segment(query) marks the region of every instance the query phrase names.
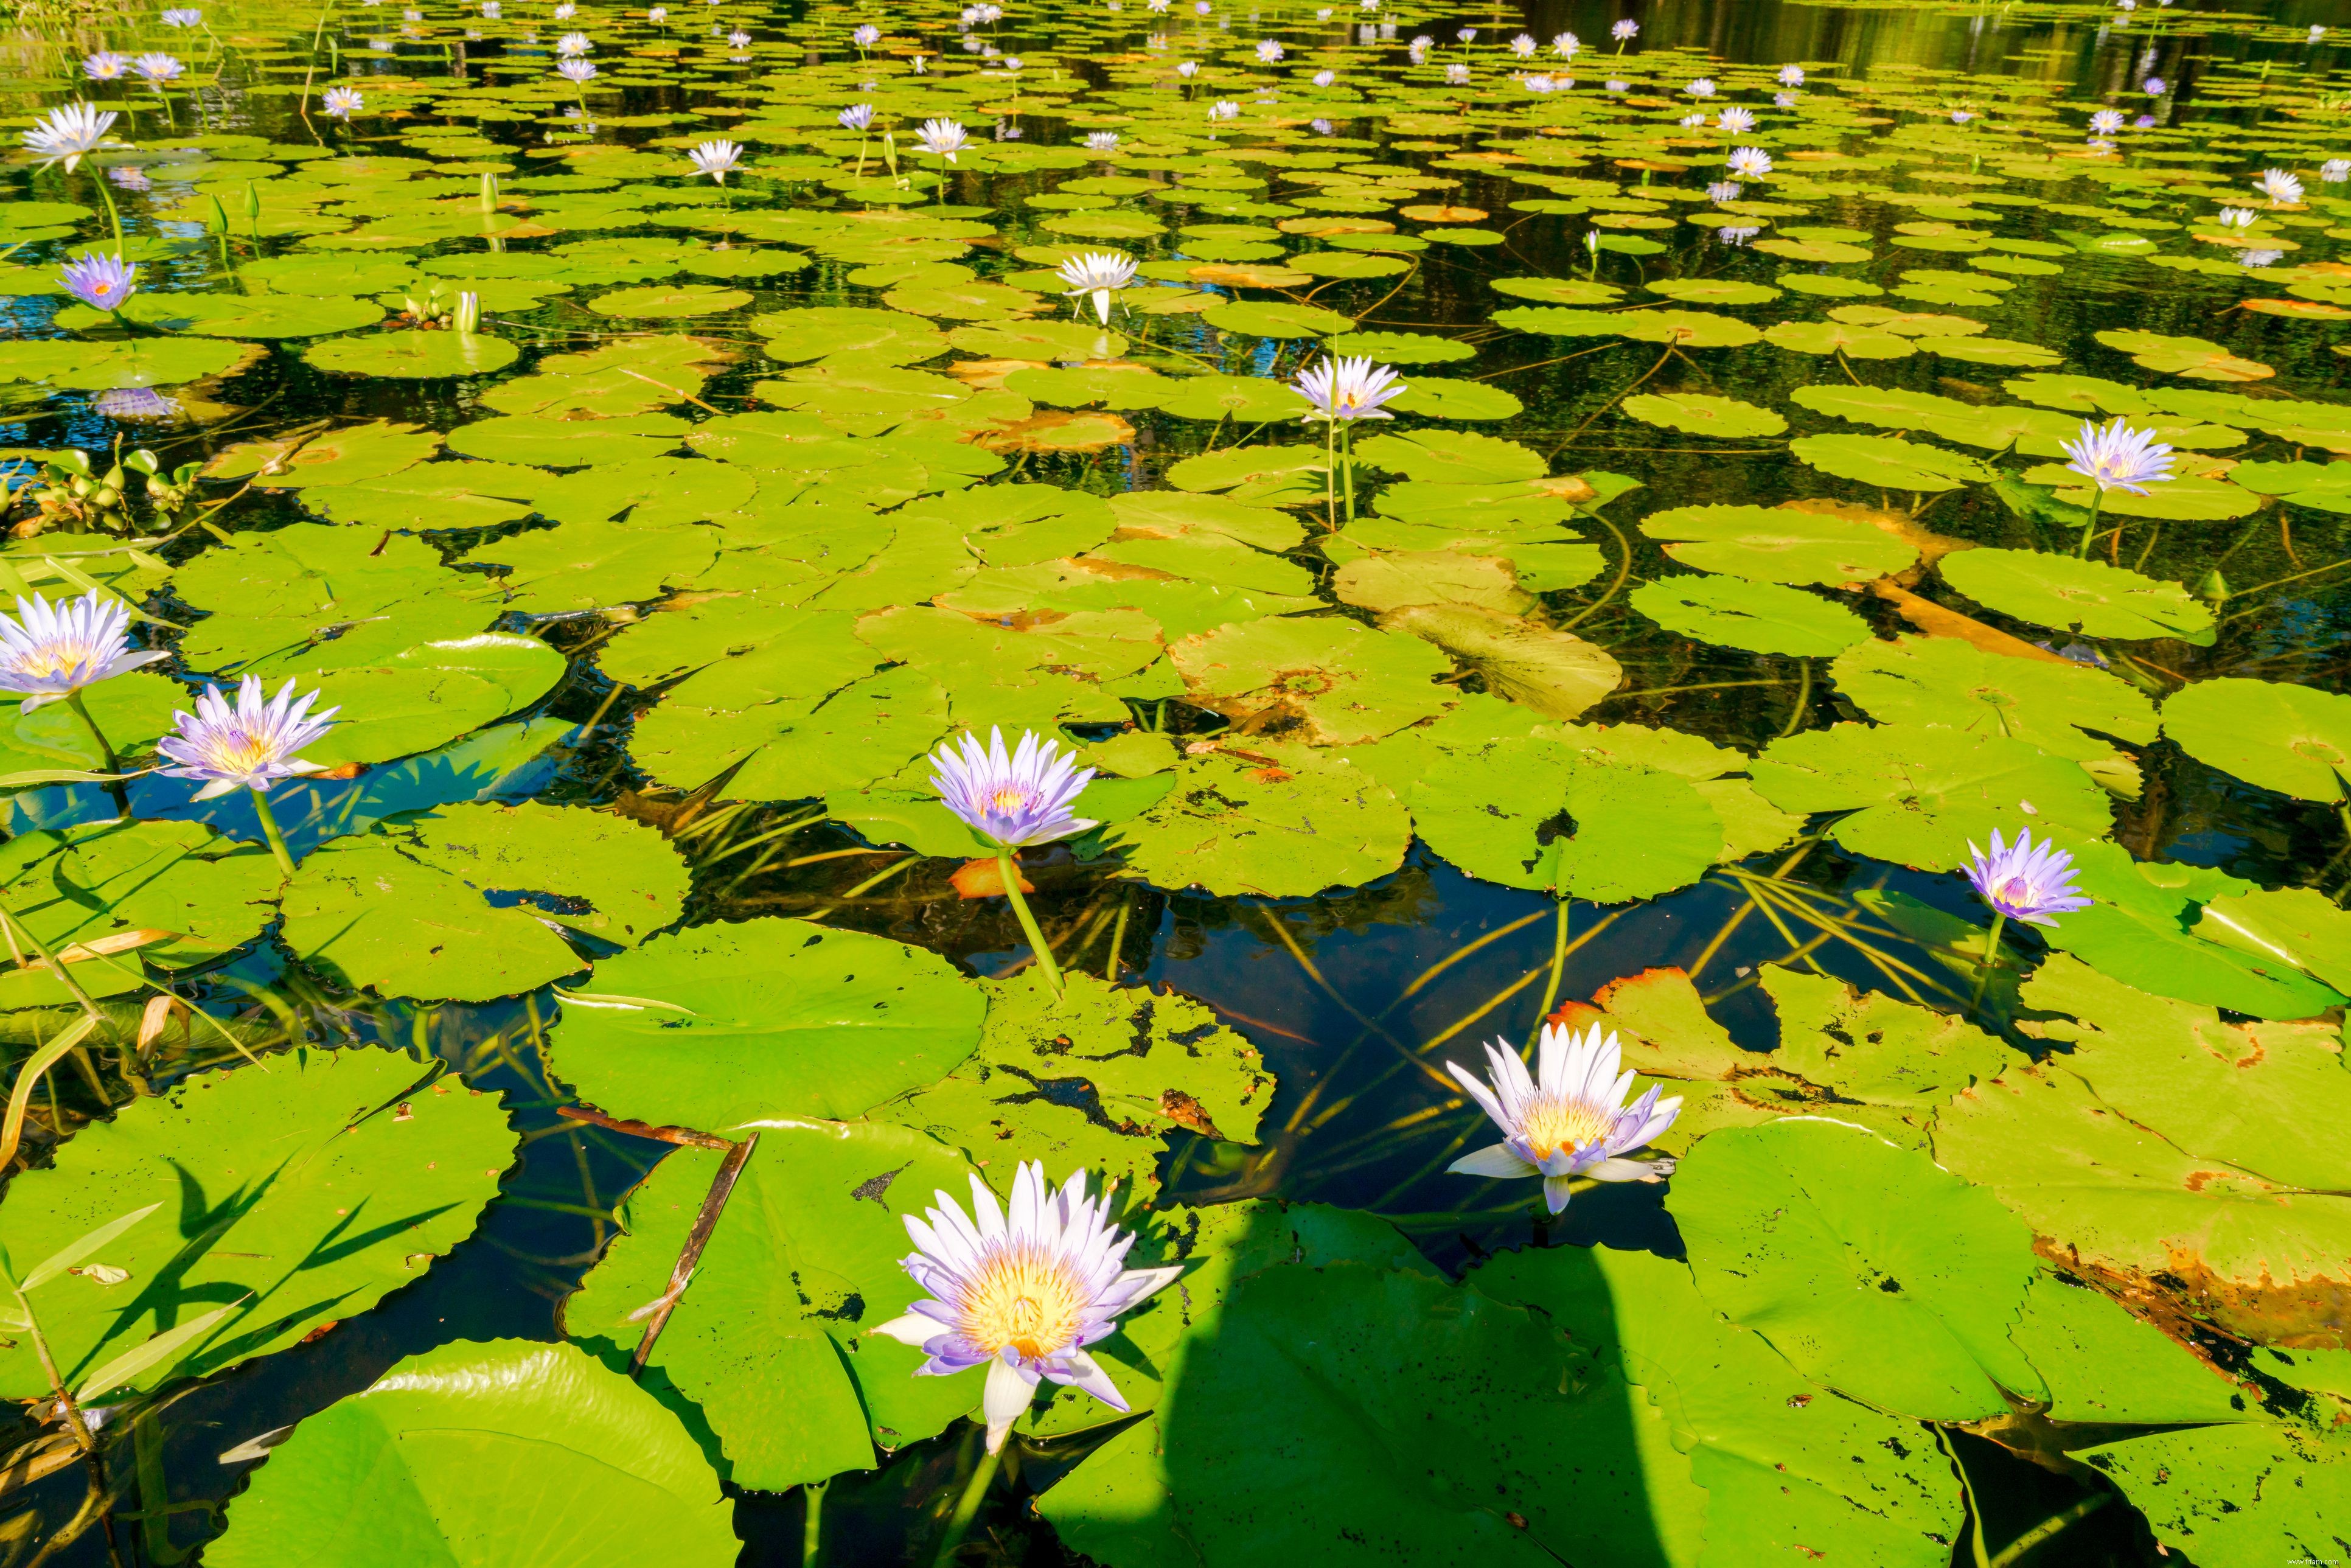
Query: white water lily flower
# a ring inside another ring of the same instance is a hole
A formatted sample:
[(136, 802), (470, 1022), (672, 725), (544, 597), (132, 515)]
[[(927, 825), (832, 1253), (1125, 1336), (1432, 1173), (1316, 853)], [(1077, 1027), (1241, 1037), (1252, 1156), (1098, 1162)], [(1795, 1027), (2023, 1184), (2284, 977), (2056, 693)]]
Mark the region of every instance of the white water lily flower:
[(901, 1264), (926, 1294), (901, 1316), (868, 1331), (924, 1351), (929, 1358), (916, 1375), (951, 1375), (986, 1364), (988, 1369), (983, 1397), (989, 1452), (1000, 1450), (1014, 1423), (1030, 1404), (1040, 1378), (1081, 1389), (1119, 1411), (1128, 1404), (1086, 1347), (1115, 1332), (1117, 1318), (1180, 1276), (1179, 1266), (1132, 1270), (1123, 1266), (1134, 1238), (1107, 1219), (1110, 1192), (1089, 1198), (1086, 1172), (1079, 1171), (1057, 1193), (1049, 1186), (1040, 1163), (1022, 1163), (1015, 1172), (1009, 1215), (977, 1175), (971, 1176), (972, 1216), (943, 1191), (923, 1218), (904, 1217), (915, 1249)]
[(22, 709), (28, 713), (113, 676), (170, 656), (169, 651), (129, 652), (130, 610), (93, 590), (81, 599), (52, 604), (38, 593), (16, 601), (16, 619), (0, 613), (0, 690), (23, 695)]
[(2273, 204), (2299, 204), (2303, 199), (2305, 191), (2303, 183), (2299, 178), (2286, 172), (2273, 168), (2263, 172), (2256, 183), (2258, 190)]
[(1741, 147), (1733, 150), (1727, 159), (1727, 166), (1730, 172), (1743, 179), (1761, 179), (1771, 173), (1773, 163), (1768, 153), (1758, 147)]
[(1072, 256), (1062, 262), (1057, 270), (1060, 279), (1070, 286), (1069, 298), (1090, 296), (1101, 324), (1107, 327), (1113, 294), (1132, 285), (1139, 264), (1132, 257), (1117, 252), (1090, 252)]
[(1582, 1040), (1565, 1026), (1546, 1024), (1539, 1040), (1537, 1072), (1531, 1076), (1516, 1051), (1500, 1040), (1486, 1046), (1491, 1086), (1456, 1063), (1446, 1063), (1453, 1077), (1505, 1134), (1504, 1141), (1463, 1157), (1447, 1168), (1453, 1173), (1500, 1178), (1542, 1176), (1548, 1209), (1556, 1215), (1568, 1206), (1573, 1181), (1578, 1177), (1614, 1182), (1656, 1179), (1670, 1173), (1676, 1162), (1664, 1158), (1643, 1161), (1623, 1157), (1663, 1134), (1678, 1114), (1680, 1097), (1662, 1099), (1654, 1085), (1629, 1107), (1624, 1100), (1637, 1074), (1620, 1069), (1621, 1052), (1616, 1038), (1595, 1023)]
[(740, 144), (728, 140), (716, 139), (699, 144), (690, 150), (688, 156), (697, 173), (708, 176), (723, 186), (726, 174), (739, 164), (744, 150)]
[(52, 110), (20, 137), (25, 146), (43, 160), (42, 168), (62, 160), (69, 172), (77, 167), (79, 158), (98, 149), (119, 115), (112, 111), (100, 111), (89, 102), (72, 102)]
[(923, 122), (916, 131), (916, 137), (925, 150), (950, 163), (956, 162), (956, 154), (970, 145), (964, 127), (954, 120), (932, 119)]

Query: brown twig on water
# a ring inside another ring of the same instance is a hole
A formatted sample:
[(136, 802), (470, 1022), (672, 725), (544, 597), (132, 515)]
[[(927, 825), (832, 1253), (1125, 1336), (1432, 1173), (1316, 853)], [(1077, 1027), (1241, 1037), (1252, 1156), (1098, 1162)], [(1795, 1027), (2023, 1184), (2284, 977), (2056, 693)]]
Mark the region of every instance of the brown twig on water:
[(562, 1119), (590, 1124), (611, 1131), (679, 1145), (725, 1151), (737, 1147), (732, 1142), (710, 1134), (688, 1128), (614, 1118), (590, 1106), (558, 1106), (556, 1114)]
[(628, 1371), (632, 1381), (640, 1376), (656, 1342), (687, 1285), (716, 1228), (742, 1170), (755, 1148), (759, 1135), (755, 1132), (732, 1147), (715, 1177), (672, 1273), (668, 1288), (654, 1305)]

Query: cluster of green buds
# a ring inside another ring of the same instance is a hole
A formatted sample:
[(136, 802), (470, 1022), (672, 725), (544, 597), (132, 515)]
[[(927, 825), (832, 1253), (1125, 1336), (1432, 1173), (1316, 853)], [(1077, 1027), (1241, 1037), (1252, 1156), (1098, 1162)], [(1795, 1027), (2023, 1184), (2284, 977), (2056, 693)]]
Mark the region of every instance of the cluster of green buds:
[(423, 300), (411, 296), (402, 297), (403, 316), (419, 328), (448, 329), (469, 335), (479, 329), (479, 296), (471, 290), (459, 292), (453, 300), (445, 296), (444, 284), (437, 279)]
[(34, 509), (9, 530), (14, 537), (28, 537), (54, 529), (104, 532), (122, 537), (140, 530), (128, 507), (130, 475), (139, 475), (154, 514), (154, 528), (168, 528), (192, 499), (199, 465), (191, 462), (167, 471), (155, 453), (142, 448), (123, 456), (118, 450), (115, 459), (102, 474), (88, 454), (77, 448), (53, 453), (20, 495)]

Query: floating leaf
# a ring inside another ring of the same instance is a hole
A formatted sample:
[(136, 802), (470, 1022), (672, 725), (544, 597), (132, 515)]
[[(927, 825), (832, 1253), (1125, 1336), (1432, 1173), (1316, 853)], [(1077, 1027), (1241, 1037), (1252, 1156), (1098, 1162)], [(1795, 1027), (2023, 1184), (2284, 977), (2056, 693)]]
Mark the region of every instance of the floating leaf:
[(2029, 550), (1985, 548), (1953, 553), (1939, 562), (1939, 570), (1953, 588), (2000, 612), (2043, 626), (2074, 630), (2093, 637), (2128, 639), (2173, 637), (2202, 644), (2211, 642), (2214, 619), (2210, 609), (2178, 585), (2097, 561)]
[[(140, 1392), (219, 1370), (292, 1343), (414, 1281), (430, 1261), (468, 1236), (519, 1145), (498, 1103), (449, 1078), (435, 1082), (412, 1060), (376, 1050), (319, 1051), (183, 1079), (167, 1097), (137, 1100), (57, 1145), (53, 1167), (28, 1173), (11, 1186), (6, 1210), (11, 1254), (31, 1263), (102, 1223), (161, 1204), (105, 1248), (105, 1261), (130, 1276), (113, 1286), (89, 1270), (58, 1278), (45, 1287), (37, 1310), (50, 1352), (69, 1385), (143, 1340), (209, 1308), (235, 1303), (227, 1319), (133, 1381)], [(13, 1397), (45, 1396), (50, 1385), (27, 1338), (0, 1351), (0, 1371)]]
[[(455, 1343), (396, 1362), (369, 1387), (300, 1422), (233, 1506), (227, 1535), (204, 1549), (209, 1561), (235, 1566), (327, 1560), (360, 1568), (420, 1562), (493, 1561), (517, 1568), (614, 1568), (635, 1560), (648, 1538), (685, 1568), (713, 1568), (733, 1562), (739, 1550), (716, 1479), (677, 1419), (652, 1394), (567, 1345), (508, 1340)], [(517, 1511), (509, 1500), (526, 1490), (542, 1506)]]
[(1847, 609), (1798, 589), (1720, 576), (1679, 575), (1642, 584), (1627, 597), (1634, 609), (1667, 629), (1698, 640), (1758, 653), (1805, 655), (1833, 654), (1871, 637), (1869, 625)]

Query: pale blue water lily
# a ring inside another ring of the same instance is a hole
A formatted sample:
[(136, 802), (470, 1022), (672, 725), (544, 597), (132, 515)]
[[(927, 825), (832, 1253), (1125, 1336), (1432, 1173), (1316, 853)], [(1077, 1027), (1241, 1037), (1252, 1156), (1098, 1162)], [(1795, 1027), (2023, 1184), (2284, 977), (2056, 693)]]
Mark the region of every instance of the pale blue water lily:
[(1583, 46), (1580, 38), (1571, 31), (1564, 31), (1553, 37), (1552, 47), (1553, 53), (1564, 59), (1572, 59)]
[(1990, 855), (1970, 841), (1971, 860), (1964, 873), (1977, 894), (2002, 917), (2053, 927), (2058, 923), (2052, 917), (2090, 906), (2095, 901), (2079, 893), (2074, 883), (2078, 873), (2070, 853), (2045, 841), (2036, 846), (2028, 829), (2019, 831), (2013, 844), (2005, 843), (1999, 830), (1991, 832)]
[(1769, 154), (1760, 147), (1748, 146), (1734, 149), (1728, 156), (1725, 163), (1731, 173), (1744, 179), (1759, 179), (1770, 176), (1774, 164)]
[(945, 1376), (987, 1365), (982, 1405), (990, 1454), (1001, 1450), (1013, 1425), (1030, 1406), (1040, 1379), (1077, 1388), (1121, 1412), (1127, 1401), (1087, 1347), (1116, 1332), (1118, 1318), (1181, 1276), (1181, 1267), (1129, 1270), (1123, 1262), (1135, 1239), (1108, 1218), (1111, 1192), (1090, 1197), (1085, 1171), (1077, 1172), (1056, 1192), (1038, 1162), (1024, 1162), (1016, 1168), (1008, 1213), (977, 1174), (971, 1176), (971, 1214), (943, 1190), (923, 1218), (904, 1218), (914, 1250), (901, 1264), (925, 1294), (904, 1314), (867, 1331), (923, 1351), (928, 1358), (915, 1375)]
[(1375, 366), (1370, 357), (1326, 357), (1297, 373), (1293, 385), (1314, 407), (1304, 420), (1350, 423), (1360, 419), (1392, 419), (1382, 405), (1409, 389), (1392, 367)]
[(1801, 67), (1791, 64), (1781, 68), (1777, 74), (1777, 80), (1782, 87), (1791, 89), (1802, 87), (1806, 79), (1806, 74)]
[(2116, 487), (2136, 495), (2147, 495), (2147, 485), (2170, 480), (2173, 447), (2155, 442), (2153, 430), (2134, 430), (2119, 416), (2102, 427), (2085, 421), (2074, 441), (2060, 441), (2069, 470), (2093, 481), (2101, 493)]
[(872, 104), (861, 102), (844, 108), (837, 115), (837, 122), (844, 129), (865, 132), (870, 129), (873, 118), (874, 110)]
[(1499, 1178), (1542, 1177), (1546, 1205), (1554, 1215), (1567, 1208), (1573, 1184), (1579, 1177), (1609, 1182), (1657, 1180), (1674, 1168), (1670, 1158), (1627, 1158), (1671, 1127), (1682, 1104), (1679, 1096), (1664, 1098), (1655, 1084), (1629, 1106), (1625, 1101), (1637, 1073), (1621, 1070), (1621, 1051), (1616, 1037), (1596, 1023), (1580, 1039), (1566, 1025), (1546, 1024), (1541, 1033), (1534, 1074), (1506, 1040), (1486, 1046), (1489, 1083), (1453, 1061), (1446, 1064), (1455, 1080), (1504, 1134), (1504, 1140), (1464, 1157), (1447, 1167), (1452, 1173)]
[(138, 265), (125, 263), (118, 256), (101, 252), (87, 252), (64, 267), (59, 280), (74, 298), (94, 308), (110, 312), (118, 310), (137, 289)]
[(203, 14), (199, 8), (179, 7), (162, 11), (160, 19), (165, 26), (179, 28), (192, 28), (201, 26)]
[(339, 707), (311, 714), (309, 710), (321, 694), (316, 691), (296, 699), (297, 682), (290, 677), (274, 698), (265, 698), (261, 679), (248, 674), (241, 683), (234, 707), (213, 685), (196, 699), (195, 713), (175, 712), (174, 731), (158, 742), (158, 749), (172, 765), (161, 769), (169, 776), (205, 781), (196, 799), (214, 799), (240, 788), (265, 794), (277, 781), (316, 771), (322, 766), (299, 758), (298, 753), (328, 733)]
[(583, 32), (574, 31), (561, 35), (556, 41), (556, 47), (559, 57), (567, 59), (583, 57), (591, 53), (593, 46), (590, 37)]
[(1621, 19), (1613, 24), (1611, 30), (1612, 37), (1621, 43), (1635, 37), (1641, 31), (1638, 22), (1629, 19)]
[(2089, 124), (2092, 131), (2100, 136), (2110, 136), (2120, 132), (2126, 122), (2126, 116), (2118, 110), (2101, 110), (2091, 114)]
[(1752, 111), (1742, 107), (1729, 106), (1720, 110), (1717, 118), (1717, 129), (1728, 134), (1743, 134), (1752, 131), (1756, 122)]
[(1509, 47), (1513, 55), (1520, 58), (1531, 58), (1540, 47), (1537, 40), (1530, 34), (1520, 32), (1510, 40)]
[(2333, 159), (2323, 162), (2319, 171), (2319, 177), (2324, 183), (2337, 183), (2351, 180), (2351, 160)]
[(173, 56), (160, 52), (147, 52), (135, 57), (132, 62), (134, 69), (151, 84), (160, 87), (163, 84), (177, 79), (184, 71), (184, 65)]
[(322, 102), (326, 113), (335, 119), (348, 120), (363, 108), (364, 96), (358, 89), (338, 87), (328, 89), (322, 96)]
[(82, 65), (85, 77), (93, 81), (113, 81), (121, 79), (131, 66), (131, 57), (113, 51), (101, 50), (85, 57)]
[(0, 613), (0, 690), (20, 695), (23, 711), (30, 712), (119, 674), (169, 657), (169, 651), (130, 651), (131, 613), (128, 606), (94, 590), (79, 600), (62, 600), (54, 604), (38, 593), (17, 599), (15, 619)]
[(945, 744), (930, 758), (937, 770), (930, 779), (947, 809), (992, 845), (1011, 849), (1050, 842), (1078, 835), (1098, 824), (1071, 815), (1071, 808), (1096, 772), (1092, 768), (1079, 768), (1073, 755), (1058, 755), (1060, 743), (1024, 729), (1017, 747), (1008, 752), (1000, 728), (992, 728), (986, 747), (973, 732), (965, 733), (956, 750)]
[(556, 68), (559, 75), (576, 85), (583, 85), (599, 75), (598, 68), (594, 62), (582, 58), (570, 58), (559, 61)]

